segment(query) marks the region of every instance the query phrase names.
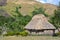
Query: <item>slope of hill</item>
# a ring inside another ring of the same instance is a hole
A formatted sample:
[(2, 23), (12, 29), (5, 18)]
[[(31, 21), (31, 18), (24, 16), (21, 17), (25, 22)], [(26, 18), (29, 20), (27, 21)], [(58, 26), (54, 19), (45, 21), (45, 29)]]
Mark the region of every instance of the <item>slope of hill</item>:
[(57, 10), (57, 6), (50, 4), (43, 4), (38, 2), (34, 0), (7, 0), (7, 5), (2, 7), (0, 7), (1, 8), (2, 8), (8, 12), (9, 14), (13, 14), (11, 13), (13, 9), (14, 11), (15, 9), (15, 7), (19, 5), (21, 5), (22, 8), (20, 10), (21, 14), (25, 15), (29, 14), (27, 15), (30, 15), (32, 11), (33, 11), (35, 7), (38, 8), (42, 7), (46, 9), (46, 11), (45, 12), (49, 15), (51, 15), (55, 12), (53, 12), (56, 8)]
[[(34, 7), (41, 8), (39, 7), (44, 7), (46, 9), (46, 13), (50, 14), (49, 15), (53, 14), (53, 12), (56, 8), (57, 6), (50, 4), (43, 4), (33, 0), (34, 1), (28, 0), (29, 1), (25, 0), (26, 1), (22, 0), (23, 1), (19, 0), (15, 3), (17, 4), (21, 4), (22, 5), (21, 12), (21, 13), (26, 14), (27, 13), (31, 13), (34, 9)], [(23, 11), (22, 12), (22, 10), (23, 10)]]

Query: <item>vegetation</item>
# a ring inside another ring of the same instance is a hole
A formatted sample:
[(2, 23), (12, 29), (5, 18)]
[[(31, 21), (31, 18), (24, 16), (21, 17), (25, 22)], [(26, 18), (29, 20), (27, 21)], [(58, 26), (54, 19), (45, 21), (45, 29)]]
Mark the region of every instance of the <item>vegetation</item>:
[[(45, 13), (45, 9), (41, 7), (42, 8), (35, 8), (35, 9), (31, 14), (33, 15), (31, 16), (28, 15), (24, 16), (20, 13), (21, 6), (19, 5), (17, 5), (13, 3), (8, 3), (7, 6), (4, 6), (0, 7), (0, 9), (4, 9), (5, 10), (12, 15), (8, 16), (10, 17), (6, 17), (1, 15), (0, 18), (0, 25), (1, 27), (5, 27), (7, 29), (5, 31), (8, 33), (4, 35), (9, 36), (18, 35), (27, 36), (28, 35), (28, 31), (27, 33), (24, 28), (26, 25), (27, 23), (28, 25), (28, 23), (32, 18), (34, 15), (40, 14), (44, 14), (45, 16), (49, 16)], [(52, 17), (50, 22), (55, 25), (56, 28), (60, 27), (60, 23), (59, 19), (60, 21), (60, 16), (58, 15), (60, 15), (59, 12), (60, 14), (60, 10), (59, 9), (55, 11), (55, 13), (54, 17)], [(0, 32), (1, 34), (1, 29)], [(12, 5), (11, 6), (11, 4), (12, 4)], [(9, 7), (10, 6), (12, 7)], [(24, 13), (25, 13), (25, 12), (24, 11)], [(3, 30), (2, 29), (2, 31), (3, 31)]]
[(60, 37), (60, 32), (59, 32), (57, 33), (55, 34)]
[(60, 10), (56, 10), (55, 13), (54, 17), (51, 18), (52, 21), (51, 22), (56, 28), (60, 28)]
[(56, 28), (56, 30), (57, 28), (59, 32), (55, 34), (58, 36), (60, 36), (60, 28), (59, 30), (60, 26), (60, 1), (59, 4), (58, 9), (54, 11), (54, 15), (50, 20), (50, 21)]
[(8, 33), (3, 36), (12, 36), (16, 35), (16, 36), (20, 35), (23, 36), (27, 36), (28, 34), (28, 32), (24, 31), (20, 32), (16, 32), (10, 31), (12, 32), (6, 32)]
[(19, 9), (21, 8), (20, 4), (19, 6), (17, 6), (15, 10), (14, 9), (12, 13), (19, 14), (17, 15), (12, 15), (15, 17), (5, 17), (1, 15), (0, 18), (0, 25), (1, 27), (5, 27), (7, 30), (6, 29), (7, 33), (6, 35), (19, 35), (17, 34), (21, 32), (21, 35), (28, 35), (26, 33), (28, 32), (25, 32), (24, 27), (31, 19), (32, 17), (27, 15), (25, 16), (21, 15), (21, 12), (20, 14)]
[(57, 28), (60, 28), (60, 4), (58, 8), (58, 9), (54, 11), (54, 15), (51, 19), (51, 23)]
[(32, 13), (33, 16), (37, 14), (44, 14), (45, 16), (49, 16), (46, 14), (45, 15), (45, 10), (42, 6), (41, 8), (37, 8), (39, 9), (35, 8), (35, 9)]
[(28, 25), (28, 23), (34, 15), (39, 14), (44, 14), (45, 16), (45, 10), (42, 8), (37, 9), (37, 8), (32, 12), (32, 16), (27, 15), (25, 16), (21, 15), (20, 11), (18, 10), (21, 9), (21, 6), (19, 5), (15, 7), (15, 10), (12, 10), (11, 13), (14, 13), (18, 15), (13, 15), (13, 17), (8, 16), (10, 17), (8, 17), (0, 16), (0, 26), (5, 27), (7, 30), (6, 29), (7, 33), (6, 35), (5, 33), (6, 36), (11, 35), (11, 36), (14, 35), (21, 35), (24, 36), (29, 34), (26, 32), (25, 32), (24, 28), (27, 23)]

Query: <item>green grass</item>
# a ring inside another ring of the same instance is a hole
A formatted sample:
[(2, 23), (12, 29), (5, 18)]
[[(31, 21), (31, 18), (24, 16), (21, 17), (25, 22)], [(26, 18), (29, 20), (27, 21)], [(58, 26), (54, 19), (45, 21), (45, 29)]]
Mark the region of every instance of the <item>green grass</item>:
[(60, 37), (56, 37), (48, 36), (24, 36), (26, 37), (18, 36), (8, 36), (6, 37), (7, 36), (3, 37), (3, 39), (1, 40), (60, 40)]

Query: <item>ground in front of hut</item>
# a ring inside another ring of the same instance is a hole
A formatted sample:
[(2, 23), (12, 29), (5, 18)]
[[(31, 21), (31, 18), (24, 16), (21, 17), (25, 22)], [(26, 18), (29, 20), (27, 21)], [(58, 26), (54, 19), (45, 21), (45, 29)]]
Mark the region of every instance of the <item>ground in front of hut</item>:
[(19, 36), (5, 36), (1, 38), (0, 39), (1, 40), (60, 40), (60, 37), (56, 37), (50, 36), (23, 36), (25, 37)]

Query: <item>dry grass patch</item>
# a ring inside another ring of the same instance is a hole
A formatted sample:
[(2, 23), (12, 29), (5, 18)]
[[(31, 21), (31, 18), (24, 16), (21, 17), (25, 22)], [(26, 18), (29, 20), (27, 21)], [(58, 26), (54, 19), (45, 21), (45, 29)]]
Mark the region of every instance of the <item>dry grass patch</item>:
[(46, 36), (23, 36), (25, 37), (19, 36), (8, 36), (6, 37), (7, 36), (3, 37), (3, 40), (60, 40), (60, 38), (58, 37)]

